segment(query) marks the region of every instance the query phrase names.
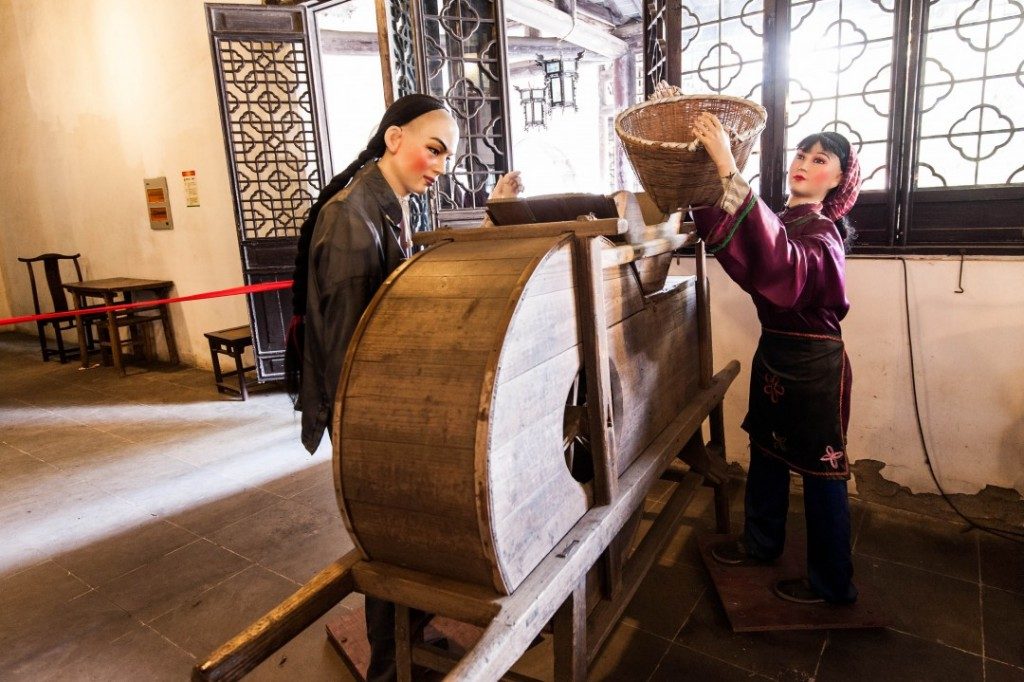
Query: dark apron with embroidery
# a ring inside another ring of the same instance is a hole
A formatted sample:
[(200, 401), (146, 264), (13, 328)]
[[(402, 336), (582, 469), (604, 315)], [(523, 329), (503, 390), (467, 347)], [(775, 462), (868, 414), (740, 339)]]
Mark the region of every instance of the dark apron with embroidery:
[(848, 361), (842, 339), (836, 336), (781, 332), (764, 329), (753, 359), (748, 413), (742, 425), (750, 436), (752, 445), (764, 453), (781, 460), (794, 472), (818, 477), (847, 480), (850, 476), (843, 420), (844, 402), (849, 399), (844, 393), (844, 379)]

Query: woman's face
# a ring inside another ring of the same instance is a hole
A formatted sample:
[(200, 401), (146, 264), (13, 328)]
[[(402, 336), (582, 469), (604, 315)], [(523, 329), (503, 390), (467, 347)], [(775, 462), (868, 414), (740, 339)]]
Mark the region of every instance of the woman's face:
[(788, 178), (791, 197), (819, 202), (823, 201), (829, 191), (840, 184), (843, 176), (839, 158), (835, 155), (824, 150), (819, 143), (815, 143), (808, 151), (798, 149), (789, 169)]
[(385, 137), (387, 149), (383, 162), (391, 167), (394, 177), (406, 194), (425, 192), (446, 170), (446, 162), (456, 149), (459, 141), (459, 129), (452, 115), (444, 110), (436, 110), (420, 116), (404, 126), (390, 128)]

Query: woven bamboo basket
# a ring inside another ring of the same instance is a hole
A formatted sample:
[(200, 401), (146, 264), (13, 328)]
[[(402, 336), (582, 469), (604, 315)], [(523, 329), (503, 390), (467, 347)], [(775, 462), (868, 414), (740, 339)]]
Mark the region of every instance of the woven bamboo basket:
[(625, 110), (616, 117), (616, 131), (644, 189), (665, 213), (669, 213), (692, 206), (710, 205), (721, 197), (721, 184), (717, 170), (705, 149), (693, 139), (692, 126), (699, 113), (706, 111), (716, 115), (730, 134), (732, 151), (739, 171), (743, 170), (758, 136), (766, 125), (766, 111), (762, 106), (741, 98), (719, 95), (682, 95), (646, 101)]

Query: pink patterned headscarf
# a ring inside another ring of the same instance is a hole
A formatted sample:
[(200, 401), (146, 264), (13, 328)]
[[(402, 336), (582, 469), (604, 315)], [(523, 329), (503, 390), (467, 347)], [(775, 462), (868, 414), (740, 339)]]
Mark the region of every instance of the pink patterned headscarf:
[(854, 146), (850, 144), (846, 168), (841, 183), (827, 195), (823, 203), (822, 213), (833, 222), (848, 214), (856, 202), (859, 195), (861, 183), (859, 160)]

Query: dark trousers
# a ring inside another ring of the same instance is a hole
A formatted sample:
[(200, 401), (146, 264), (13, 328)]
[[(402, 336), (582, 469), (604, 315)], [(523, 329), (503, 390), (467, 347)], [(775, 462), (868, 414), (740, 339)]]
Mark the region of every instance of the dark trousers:
[[(858, 590), (852, 585), (851, 522), (846, 481), (804, 475), (803, 480), (807, 538), (808, 579), (813, 589), (830, 603), (850, 603), (856, 600)], [(749, 552), (761, 559), (774, 560), (782, 554), (785, 541), (785, 530), (789, 499), (790, 473), (787, 465), (752, 448), (745, 494), (745, 542)]]

